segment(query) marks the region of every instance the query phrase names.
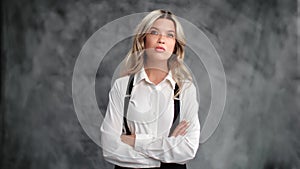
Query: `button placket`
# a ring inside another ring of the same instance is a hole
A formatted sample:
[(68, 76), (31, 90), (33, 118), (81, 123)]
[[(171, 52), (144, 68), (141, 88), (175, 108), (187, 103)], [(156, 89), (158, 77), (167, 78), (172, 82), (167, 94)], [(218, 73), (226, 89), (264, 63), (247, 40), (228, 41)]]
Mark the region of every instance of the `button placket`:
[(155, 123), (155, 133), (156, 137), (158, 133), (157, 131), (158, 129), (158, 125), (159, 111), (159, 94), (157, 88), (153, 91), (156, 91), (154, 92), (155, 94), (155, 98), (154, 96), (155, 100), (155, 117), (156, 119), (154, 125)]

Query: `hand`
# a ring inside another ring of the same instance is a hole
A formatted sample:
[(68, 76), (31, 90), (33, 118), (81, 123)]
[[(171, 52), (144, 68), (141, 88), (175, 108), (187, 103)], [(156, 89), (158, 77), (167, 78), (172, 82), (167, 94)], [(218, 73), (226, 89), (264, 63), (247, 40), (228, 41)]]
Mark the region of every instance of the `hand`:
[(137, 136), (133, 135), (121, 135), (121, 141), (133, 147), (134, 147), (135, 141), (135, 137)]
[(187, 130), (189, 126), (189, 122), (188, 122), (184, 120), (183, 121), (179, 123), (177, 127), (176, 127), (171, 135), (172, 136), (176, 137), (180, 135), (183, 136), (187, 133)]

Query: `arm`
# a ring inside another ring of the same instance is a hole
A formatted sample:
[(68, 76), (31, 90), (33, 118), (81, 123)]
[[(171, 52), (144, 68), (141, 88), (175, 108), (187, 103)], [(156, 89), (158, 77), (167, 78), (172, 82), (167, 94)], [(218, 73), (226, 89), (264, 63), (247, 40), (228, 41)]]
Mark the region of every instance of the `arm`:
[[(115, 83), (109, 94), (109, 102), (104, 120), (101, 127), (101, 142), (103, 151), (103, 155), (106, 160), (114, 164), (122, 166), (131, 167), (136, 167), (143, 166), (149, 164), (149, 158), (141, 153), (136, 151), (130, 146), (126, 144), (121, 141), (120, 137), (122, 133), (123, 119), (123, 99), (121, 96), (119, 88)], [(157, 160), (152, 159), (156, 162)], [(147, 159), (147, 162), (144, 160)]]
[[(183, 136), (187, 133), (187, 128), (189, 127), (189, 123), (186, 121), (184, 120), (178, 124), (175, 129), (172, 133), (171, 136), (176, 137), (180, 135)], [(135, 144), (136, 134), (129, 135), (123, 134), (121, 136), (122, 143), (123, 142), (133, 147), (134, 147)]]
[(189, 122), (189, 126), (187, 130), (185, 135), (180, 134), (178, 135), (172, 134), (172, 137), (163, 137), (155, 138), (150, 135), (141, 135), (137, 134), (135, 140), (134, 149), (150, 157), (161, 161), (167, 163), (181, 163), (181, 164), (185, 163), (189, 160), (193, 159), (196, 155), (199, 144), (200, 130), (200, 126), (198, 118), (198, 104), (196, 96), (196, 89), (194, 85), (190, 85), (189, 87), (185, 88), (184, 92), (182, 92), (181, 97), (181, 118)]

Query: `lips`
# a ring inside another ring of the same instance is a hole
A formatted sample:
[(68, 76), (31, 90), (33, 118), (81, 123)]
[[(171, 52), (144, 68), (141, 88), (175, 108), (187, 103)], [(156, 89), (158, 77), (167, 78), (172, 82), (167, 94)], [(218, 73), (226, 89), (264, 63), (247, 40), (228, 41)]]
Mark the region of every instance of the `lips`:
[(160, 46), (158, 46), (154, 49), (159, 52), (164, 52), (165, 50), (166, 49)]

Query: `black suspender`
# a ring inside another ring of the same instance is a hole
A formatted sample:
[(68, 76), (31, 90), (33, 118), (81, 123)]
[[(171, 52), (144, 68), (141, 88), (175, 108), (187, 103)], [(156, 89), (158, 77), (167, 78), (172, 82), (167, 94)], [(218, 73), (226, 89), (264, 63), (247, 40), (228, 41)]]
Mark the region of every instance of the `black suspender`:
[[(125, 130), (125, 134), (127, 135), (131, 135), (131, 131), (129, 129), (127, 122), (127, 114), (129, 101), (131, 96), (131, 92), (133, 87), (134, 75), (131, 75), (129, 78), (126, 93), (124, 100), (124, 111), (123, 122)], [(174, 99), (174, 114), (173, 123), (171, 128), (170, 133), (171, 134), (173, 130), (174, 130), (179, 123), (180, 117), (180, 106), (179, 93)], [(174, 95), (178, 92), (179, 88), (177, 84), (178, 83), (176, 83), (174, 91)]]
[[(174, 99), (174, 115), (173, 124), (177, 118), (178, 114), (179, 115), (180, 110), (180, 106), (179, 93)], [(176, 95), (177, 91), (178, 93), (179, 88), (177, 84), (178, 83), (176, 83), (174, 91), (174, 95)]]
[[(179, 93), (174, 99), (174, 114), (173, 123), (169, 133), (169, 137), (170, 136), (179, 123), (180, 117), (180, 106)], [(178, 83), (176, 83), (174, 91), (174, 96), (175, 96), (179, 89), (178, 85), (176, 84)]]
[(125, 131), (126, 135), (131, 135), (131, 131), (129, 129), (127, 122), (127, 114), (129, 101), (131, 96), (131, 92), (133, 87), (134, 75), (132, 75), (129, 77), (126, 93), (124, 100), (124, 108), (123, 112), (124, 112), (123, 118), (124, 128), (125, 126)]

